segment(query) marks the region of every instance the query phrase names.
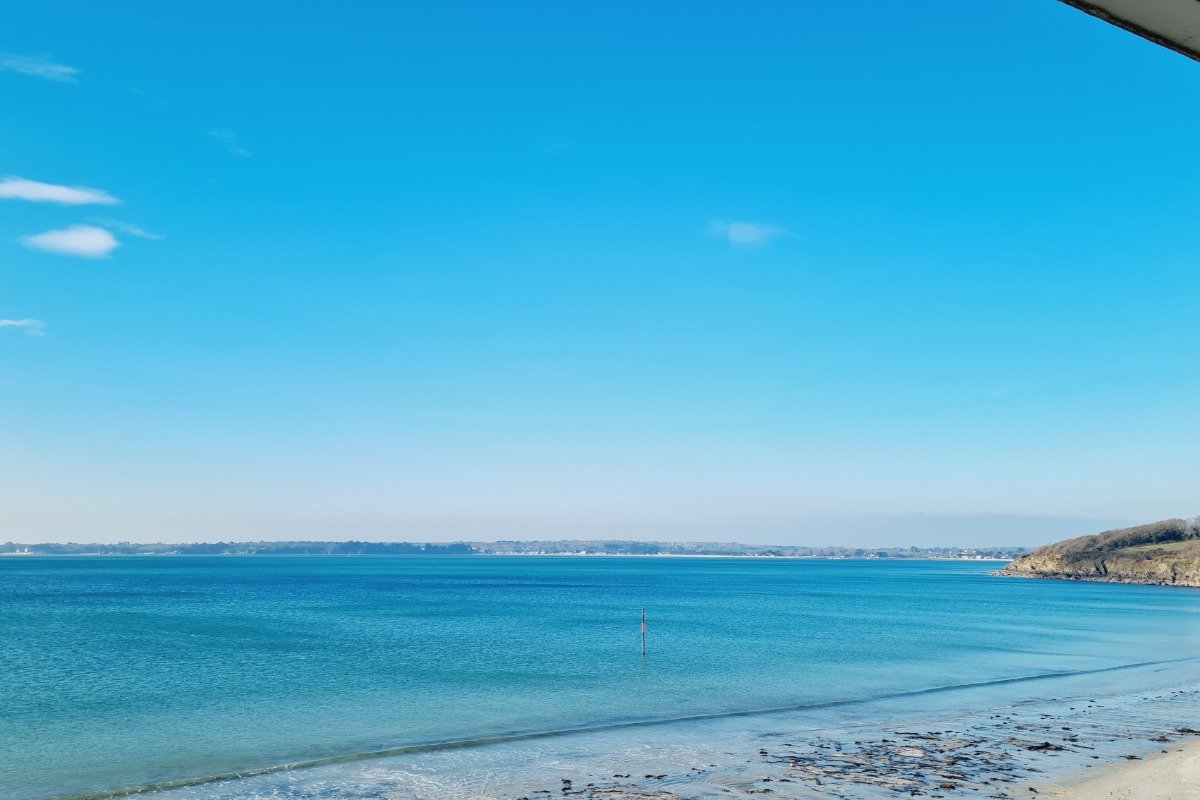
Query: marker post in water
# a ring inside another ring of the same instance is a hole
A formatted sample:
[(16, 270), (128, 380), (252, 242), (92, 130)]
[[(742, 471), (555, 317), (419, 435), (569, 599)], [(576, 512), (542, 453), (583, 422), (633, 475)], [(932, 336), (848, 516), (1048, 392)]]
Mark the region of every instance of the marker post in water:
[(645, 609), (643, 606), (642, 610), (641, 631), (642, 657), (646, 656), (646, 632)]

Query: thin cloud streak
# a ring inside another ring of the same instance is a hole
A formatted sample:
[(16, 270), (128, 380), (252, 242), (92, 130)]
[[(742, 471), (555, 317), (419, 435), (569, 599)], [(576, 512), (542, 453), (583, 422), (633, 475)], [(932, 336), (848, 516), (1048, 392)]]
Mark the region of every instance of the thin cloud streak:
[(773, 239), (790, 234), (787, 229), (773, 225), (761, 223), (737, 221), (714, 220), (710, 225), (710, 229), (714, 236), (725, 239), (731, 244), (735, 245), (759, 247), (764, 246)]
[(28, 335), (41, 336), (45, 334), (46, 325), (43, 321), (32, 319), (0, 319), (0, 328), (10, 328), (22, 330)]
[(227, 151), (232, 154), (244, 157), (250, 157), (251, 153), (241, 146), (239, 138), (237, 134), (227, 129), (216, 129), (208, 131), (209, 136), (225, 144)]
[(96, 223), (117, 231), (141, 238), (151, 240), (161, 240), (166, 238), (165, 235), (149, 232), (137, 225), (116, 220), (107, 219), (105, 220), (96, 220)]
[(55, 62), (46, 56), (26, 56), (4, 53), (0, 57), (0, 69), (56, 82), (76, 82), (80, 69)]
[(64, 229), (48, 231), (40, 234), (21, 237), (20, 241), (27, 247), (44, 251), (93, 259), (106, 258), (121, 244), (109, 231), (102, 228), (86, 225), (75, 225)]
[(23, 200), (33, 202), (50, 202), (65, 205), (101, 204), (108, 205), (119, 204), (121, 201), (102, 190), (84, 186), (68, 186), (45, 183), (8, 175), (0, 183), (0, 198)]

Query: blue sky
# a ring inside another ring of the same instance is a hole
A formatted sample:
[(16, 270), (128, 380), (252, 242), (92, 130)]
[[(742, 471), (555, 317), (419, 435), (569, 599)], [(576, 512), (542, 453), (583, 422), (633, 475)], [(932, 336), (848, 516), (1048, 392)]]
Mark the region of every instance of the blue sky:
[(559, 537), (713, 539), (804, 544), (1034, 543), (1115, 525), (1200, 512), (1196, 306), (1200, 249), (1200, 66), (1051, 0), (999, 4), (445, 3), (389, 8), (326, 3), (36, 3), (6, 11), (0, 55), (0, 541), (345, 538), (429, 540)]

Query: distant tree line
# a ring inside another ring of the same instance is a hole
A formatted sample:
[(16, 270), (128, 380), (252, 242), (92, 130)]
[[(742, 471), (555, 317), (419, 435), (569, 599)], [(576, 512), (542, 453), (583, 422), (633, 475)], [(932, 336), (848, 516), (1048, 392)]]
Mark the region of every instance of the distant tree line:
[(0, 554), (21, 553), (55, 555), (137, 555), (141, 554), (204, 555), (566, 555), (684, 555), (770, 557), (902, 559), (923, 558), (982, 558), (1009, 559), (1026, 551), (1021, 547), (969, 549), (949, 548), (877, 548), (776, 546), (705, 542), (656, 542), (613, 540), (555, 540), (436, 543), (351, 541), (341, 542), (302, 541), (193, 543), (181, 544), (120, 542), (115, 544), (78, 543), (32, 544), (6, 543), (0, 546)]

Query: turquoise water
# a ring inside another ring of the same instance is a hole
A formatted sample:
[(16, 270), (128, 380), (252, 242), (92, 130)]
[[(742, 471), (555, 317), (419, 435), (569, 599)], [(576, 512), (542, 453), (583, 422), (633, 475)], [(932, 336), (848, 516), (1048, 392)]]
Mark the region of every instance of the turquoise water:
[[(1200, 592), (1165, 588), (995, 578), (988, 563), (588, 557), (21, 557), (0, 558), (0, 799), (29, 800), (435, 742), (870, 699), (910, 691), (1196, 657), (1200, 652)], [(977, 701), (980, 688), (940, 694), (940, 707)], [(649, 651), (640, 656), (640, 608), (647, 608)]]

